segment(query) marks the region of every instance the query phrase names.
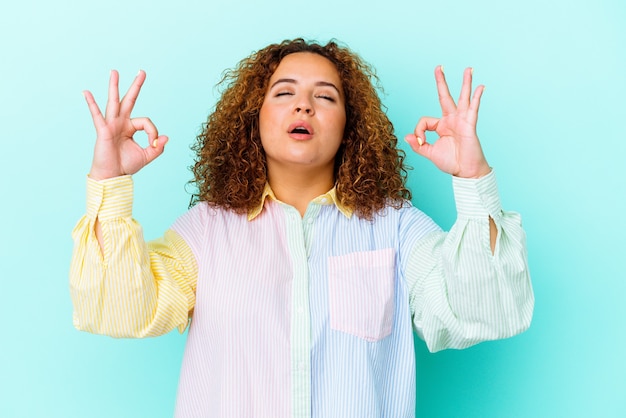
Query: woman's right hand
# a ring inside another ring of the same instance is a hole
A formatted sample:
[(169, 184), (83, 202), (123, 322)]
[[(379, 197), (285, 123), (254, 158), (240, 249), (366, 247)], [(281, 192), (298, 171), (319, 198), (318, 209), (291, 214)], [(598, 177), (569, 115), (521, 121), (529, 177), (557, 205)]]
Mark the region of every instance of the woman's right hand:
[[(118, 176), (134, 174), (156, 158), (161, 155), (168, 140), (167, 136), (159, 135), (156, 127), (149, 118), (131, 118), (131, 113), (146, 76), (144, 71), (139, 72), (125, 96), (119, 101), (119, 75), (117, 71), (113, 70), (110, 77), (107, 106), (103, 116), (91, 92), (85, 90), (84, 95), (90, 110), (97, 135), (92, 166), (88, 176), (95, 180), (101, 180)], [(145, 131), (148, 137), (149, 145), (144, 148), (134, 141), (133, 136), (138, 131)]]

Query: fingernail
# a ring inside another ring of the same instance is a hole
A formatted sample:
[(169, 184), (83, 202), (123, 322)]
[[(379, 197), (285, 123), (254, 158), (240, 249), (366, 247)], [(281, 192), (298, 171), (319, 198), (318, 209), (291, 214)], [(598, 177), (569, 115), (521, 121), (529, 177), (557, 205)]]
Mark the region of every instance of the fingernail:
[(417, 140), (419, 145), (422, 146), (424, 144), (424, 140), (420, 137), (418, 135)]
[(470, 68), (470, 74), (473, 75), (473, 73), (474, 69), (472, 68)]
[(444, 66), (442, 65), (440, 65), (440, 69), (443, 75), (444, 71)]
[(155, 139), (152, 144), (153, 147), (156, 148), (158, 144), (158, 140), (156, 139)]

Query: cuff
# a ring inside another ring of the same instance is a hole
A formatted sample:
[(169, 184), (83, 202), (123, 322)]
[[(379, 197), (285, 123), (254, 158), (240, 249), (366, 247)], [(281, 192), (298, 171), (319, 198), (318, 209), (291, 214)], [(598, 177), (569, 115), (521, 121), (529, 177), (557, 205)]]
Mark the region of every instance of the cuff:
[(133, 182), (130, 175), (127, 175), (98, 181), (87, 177), (87, 216), (92, 219), (98, 218), (101, 222), (115, 218), (132, 217), (133, 191)]
[(493, 169), (490, 173), (478, 179), (472, 179), (453, 177), (453, 187), (457, 211), (458, 218), (484, 218), (490, 215), (494, 220), (501, 216), (502, 209), (496, 181), (495, 171)]

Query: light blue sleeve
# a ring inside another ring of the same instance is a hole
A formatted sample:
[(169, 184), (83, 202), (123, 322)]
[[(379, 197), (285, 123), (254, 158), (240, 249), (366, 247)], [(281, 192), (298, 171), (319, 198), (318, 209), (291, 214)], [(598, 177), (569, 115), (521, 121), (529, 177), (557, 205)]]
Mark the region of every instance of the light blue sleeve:
[[(432, 232), (417, 242), (411, 251), (407, 264), (406, 277), (415, 330), (426, 343), (431, 352), (452, 348), (465, 348), (483, 341), (506, 338), (524, 331), (530, 326), (534, 304), (534, 297), (528, 268), (525, 235), (519, 214), (502, 211), (494, 171), (480, 179), (453, 178), (453, 184), (458, 216), (456, 222), (448, 233), (438, 231)], [(491, 250), (489, 216), (494, 220), (498, 233), (494, 254)]]

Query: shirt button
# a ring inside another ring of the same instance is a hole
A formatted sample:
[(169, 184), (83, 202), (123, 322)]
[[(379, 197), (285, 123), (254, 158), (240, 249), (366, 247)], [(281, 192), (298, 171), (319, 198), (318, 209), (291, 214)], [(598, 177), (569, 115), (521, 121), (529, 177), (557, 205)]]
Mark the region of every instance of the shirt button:
[(313, 218), (308, 218), (306, 222), (310, 225), (311, 224), (313, 224), (314, 220)]

